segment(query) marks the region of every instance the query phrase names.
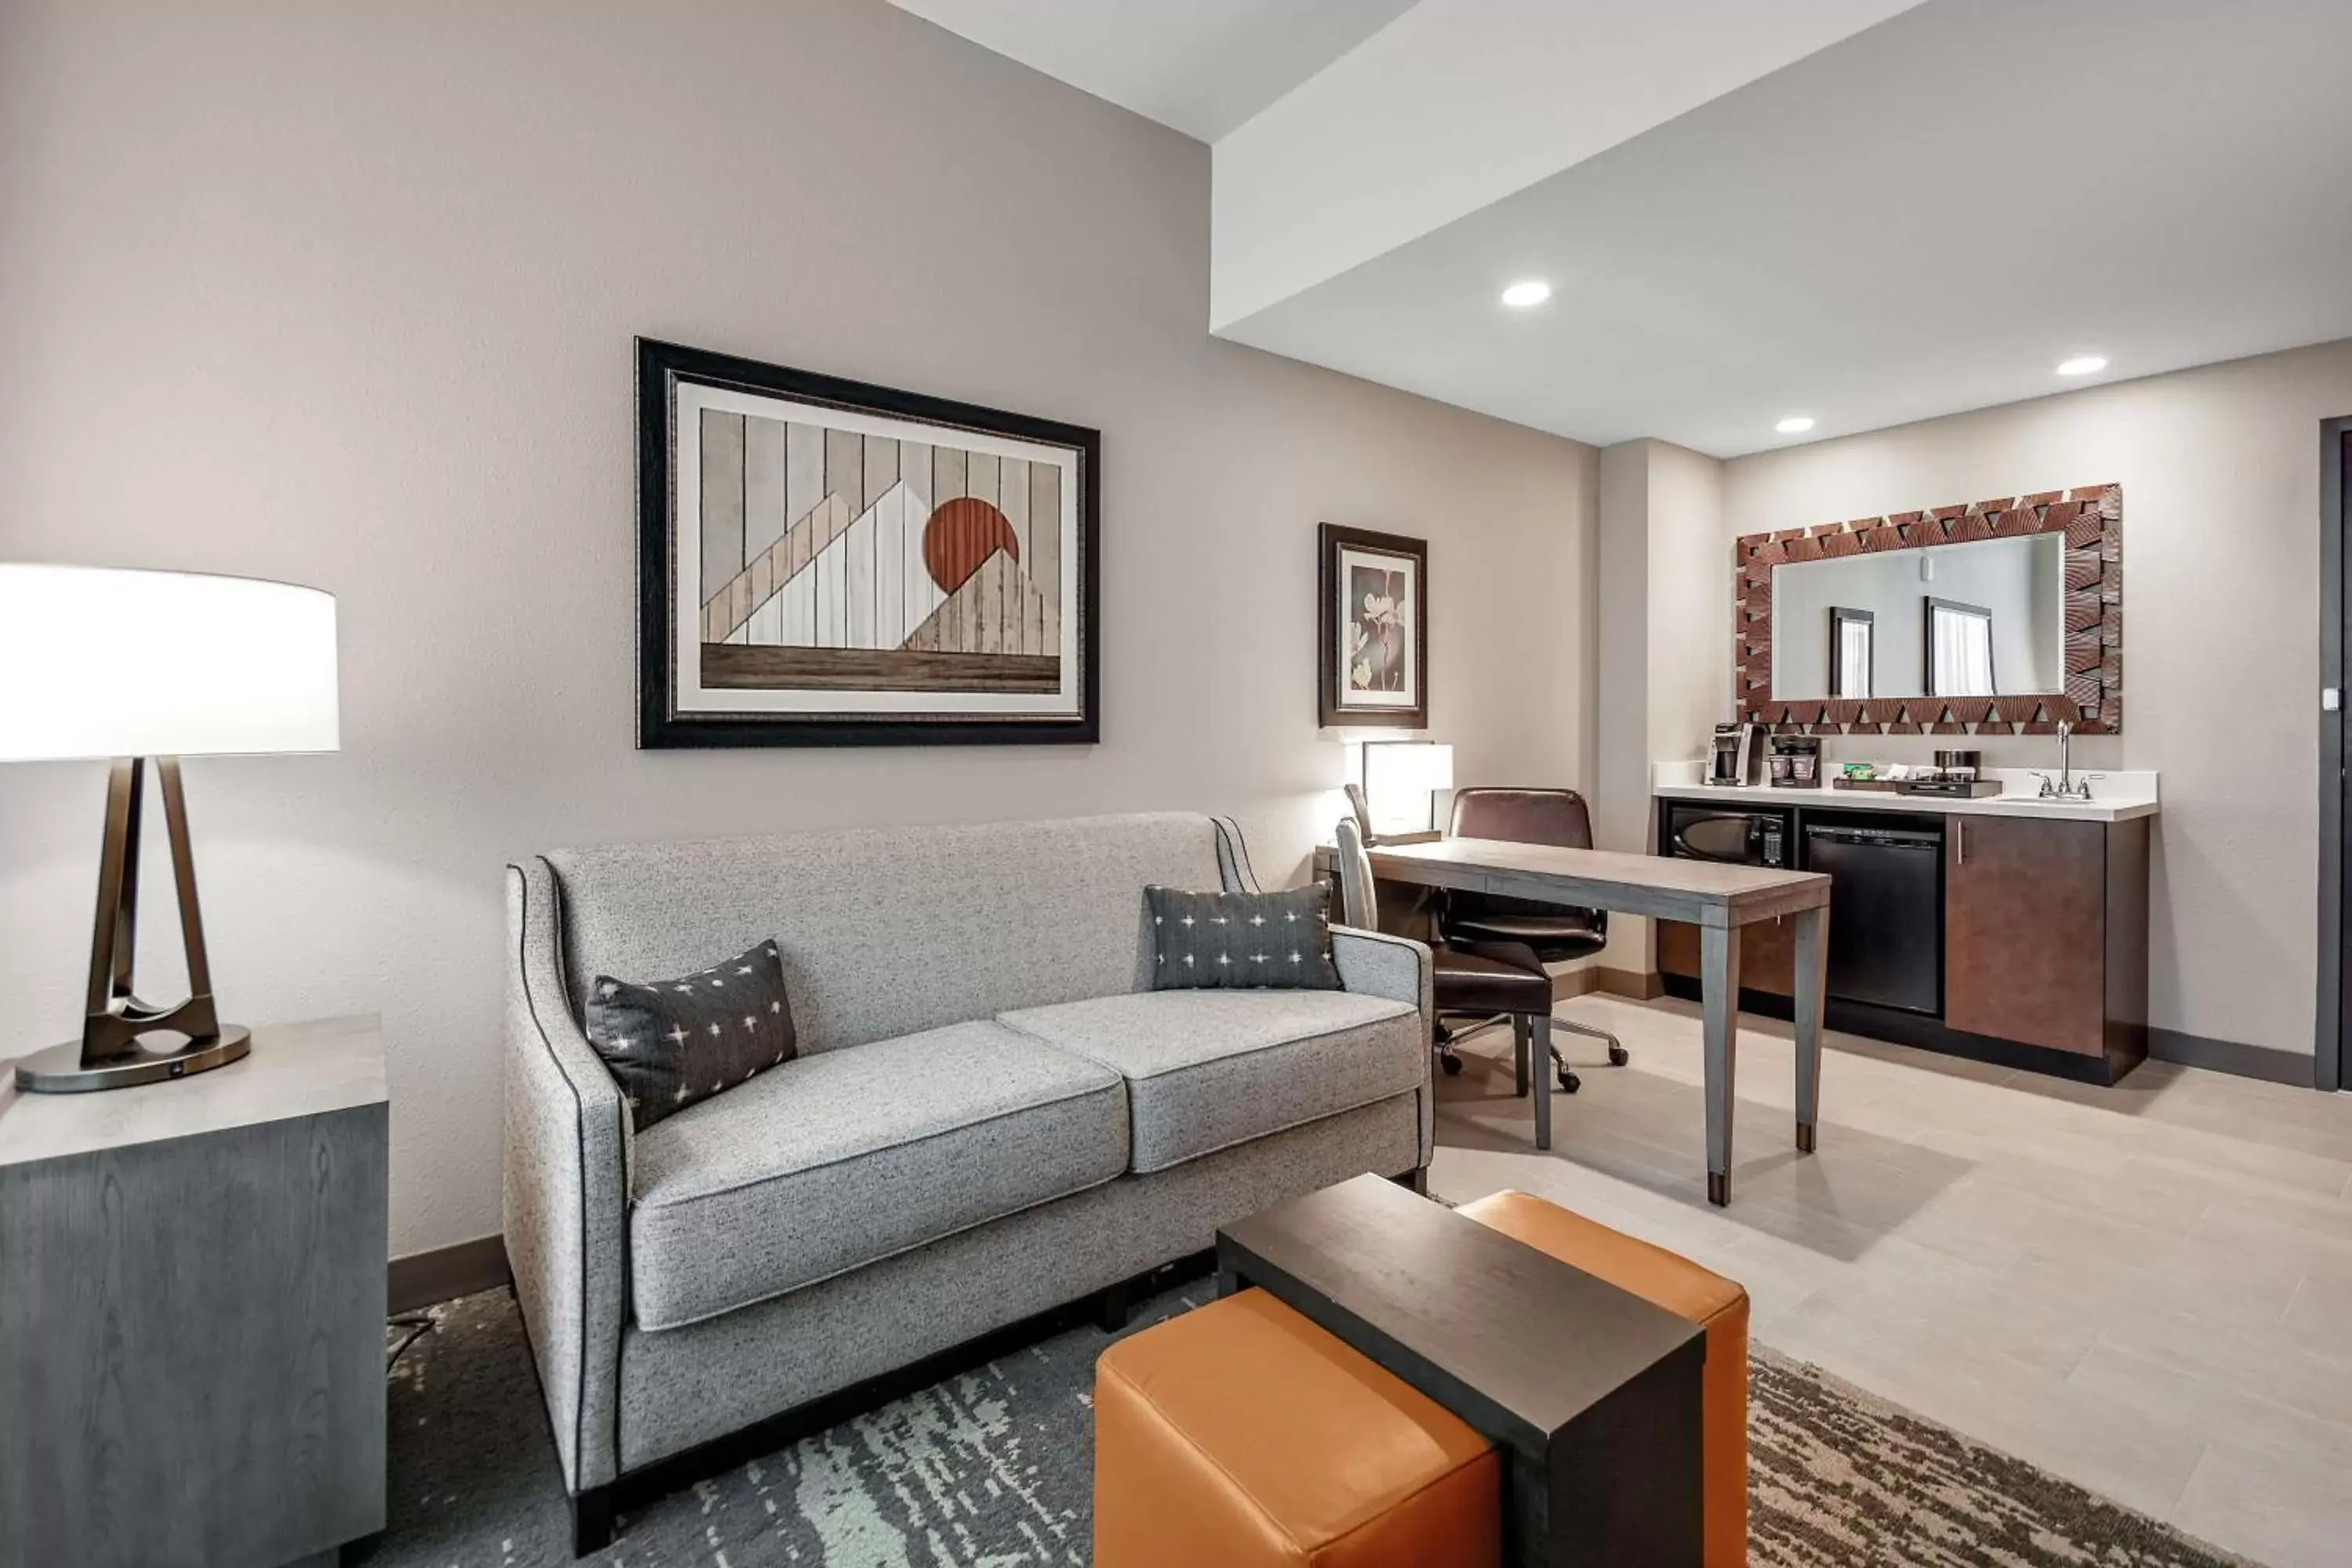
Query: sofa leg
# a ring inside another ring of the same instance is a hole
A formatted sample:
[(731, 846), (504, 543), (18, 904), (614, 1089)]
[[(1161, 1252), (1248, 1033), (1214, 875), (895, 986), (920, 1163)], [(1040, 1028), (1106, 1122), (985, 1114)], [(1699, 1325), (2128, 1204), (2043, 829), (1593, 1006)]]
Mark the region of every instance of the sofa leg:
[(614, 1516), (612, 1489), (608, 1486), (579, 1494), (572, 1499), (573, 1554), (579, 1558), (604, 1550), (614, 1539)]
[(1393, 1183), (1424, 1197), (1428, 1195), (1428, 1180), (1426, 1167), (1422, 1167), (1390, 1178)]
[(1129, 1284), (1123, 1281), (1102, 1290), (1097, 1299), (1097, 1326), (1106, 1333), (1120, 1333), (1129, 1324), (1133, 1314)]

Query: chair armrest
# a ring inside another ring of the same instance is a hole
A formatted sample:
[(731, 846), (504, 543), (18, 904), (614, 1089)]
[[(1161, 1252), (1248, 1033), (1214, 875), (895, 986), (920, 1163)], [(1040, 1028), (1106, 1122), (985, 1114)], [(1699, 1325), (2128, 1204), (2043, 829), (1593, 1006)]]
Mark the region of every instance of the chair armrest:
[[(1420, 1012), (1423, 1042), (1433, 1038), (1435, 1020), (1431, 950), (1422, 942), (1371, 931), (1334, 925), (1331, 930), (1333, 955), (1344, 988), (1352, 993), (1379, 995), (1412, 1004)], [(1423, 1081), (1419, 1091), (1419, 1165), (1425, 1170), (1434, 1155), (1434, 1086), (1423, 1051)]]
[(516, 1294), (536, 1360), (567, 1489), (575, 1495), (611, 1481), (617, 1473), (616, 1411), (619, 1349), (626, 1290), (628, 1117), (622, 1093), (575, 1022), (562, 975), (558, 882), (548, 862), (535, 858), (507, 869), (508, 963), (504, 1040), (504, 1234)]

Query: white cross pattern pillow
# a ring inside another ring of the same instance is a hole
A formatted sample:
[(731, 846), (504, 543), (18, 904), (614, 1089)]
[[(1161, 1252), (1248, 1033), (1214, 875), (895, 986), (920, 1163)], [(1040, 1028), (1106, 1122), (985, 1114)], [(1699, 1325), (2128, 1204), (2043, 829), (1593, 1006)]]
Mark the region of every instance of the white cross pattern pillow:
[(778, 945), (772, 939), (698, 973), (660, 982), (631, 983), (599, 974), (589, 990), (584, 1030), (625, 1097), (636, 1131), (790, 1059), (797, 1053), (795, 1030), (784, 986)]
[(1297, 889), (1261, 893), (1187, 891), (1154, 885), (1145, 889), (1154, 945), (1153, 989), (1341, 989), (1332, 955), (1328, 884), (1318, 882)]

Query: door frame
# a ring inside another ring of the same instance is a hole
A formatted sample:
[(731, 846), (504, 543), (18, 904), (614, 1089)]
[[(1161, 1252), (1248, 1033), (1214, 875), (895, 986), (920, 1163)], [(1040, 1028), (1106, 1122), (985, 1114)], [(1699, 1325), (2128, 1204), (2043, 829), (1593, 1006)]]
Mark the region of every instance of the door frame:
[[(2352, 778), (2347, 775), (2346, 697), (2339, 695), (2336, 708), (2320, 711), (2319, 797), (2320, 820), (2317, 1019), (2315, 1056), (2315, 1087), (2337, 1091), (2352, 1080), (2352, 1018), (2347, 1012), (2346, 893), (2352, 878), (2347, 876), (2346, 826), (2352, 811)], [(2321, 429), (2321, 525), (2323, 612), (2320, 632), (2321, 685), (2345, 694), (2347, 684), (2346, 618), (2352, 599), (2347, 599), (2346, 573), (2352, 557), (2352, 514), (2347, 514), (2347, 468), (2352, 466), (2352, 416), (2324, 421)]]

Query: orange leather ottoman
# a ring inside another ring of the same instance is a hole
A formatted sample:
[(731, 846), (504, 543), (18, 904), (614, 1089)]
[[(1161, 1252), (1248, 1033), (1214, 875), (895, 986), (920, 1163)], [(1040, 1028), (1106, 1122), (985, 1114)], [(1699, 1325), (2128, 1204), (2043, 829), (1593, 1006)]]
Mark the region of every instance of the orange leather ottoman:
[(1701, 1382), (1705, 1568), (1741, 1568), (1747, 1560), (1747, 1421), (1749, 1303), (1744, 1288), (1669, 1251), (1633, 1238), (1528, 1194), (1507, 1190), (1462, 1206), (1456, 1211), (1704, 1327), (1707, 1351)]
[(1122, 1340), (1098, 1359), (1095, 1386), (1094, 1560), (1098, 1568), (1492, 1568), (1501, 1558), (1501, 1465), (1496, 1450), (1461, 1420), (1262, 1290), (1246, 1289)]

